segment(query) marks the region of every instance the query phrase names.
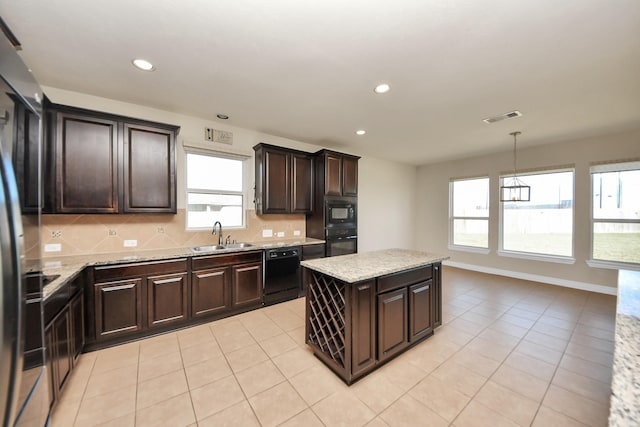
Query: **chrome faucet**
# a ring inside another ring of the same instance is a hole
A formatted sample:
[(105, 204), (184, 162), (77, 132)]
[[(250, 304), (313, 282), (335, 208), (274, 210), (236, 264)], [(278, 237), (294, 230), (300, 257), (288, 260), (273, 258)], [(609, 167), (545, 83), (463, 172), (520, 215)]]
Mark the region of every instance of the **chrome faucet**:
[(215, 235), (216, 233), (216, 226), (219, 226), (219, 240), (218, 245), (222, 246), (223, 244), (223, 239), (222, 224), (218, 221), (216, 221), (213, 226), (212, 235)]

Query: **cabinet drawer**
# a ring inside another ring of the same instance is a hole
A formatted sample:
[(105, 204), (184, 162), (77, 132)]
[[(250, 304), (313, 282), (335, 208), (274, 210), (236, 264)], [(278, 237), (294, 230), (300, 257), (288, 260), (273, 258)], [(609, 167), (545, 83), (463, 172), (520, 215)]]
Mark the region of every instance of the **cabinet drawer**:
[(424, 267), (420, 267), (415, 269), (392, 274), (378, 278), (378, 285), (377, 292), (380, 293), (406, 286), (432, 278), (432, 264)]
[(227, 266), (239, 264), (258, 262), (262, 262), (262, 250), (258, 251), (246, 252), (228, 254), (197, 257), (192, 258), (192, 270), (197, 270)]
[(104, 266), (94, 267), (94, 281), (99, 282), (130, 277), (137, 277), (149, 275), (154, 275), (170, 273), (175, 273), (187, 271), (188, 267), (186, 258), (167, 261), (126, 264), (115, 266)]

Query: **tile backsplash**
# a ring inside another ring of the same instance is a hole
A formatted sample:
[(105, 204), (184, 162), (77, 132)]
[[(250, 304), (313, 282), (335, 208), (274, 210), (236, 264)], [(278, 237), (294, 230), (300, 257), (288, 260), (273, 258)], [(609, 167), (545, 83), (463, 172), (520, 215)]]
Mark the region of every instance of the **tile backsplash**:
[[(133, 249), (138, 250), (163, 249), (178, 247), (187, 247), (217, 243), (218, 236), (212, 236), (211, 230), (195, 231), (187, 231), (185, 227), (186, 221), (184, 209), (178, 209), (177, 214), (117, 214), (113, 215), (83, 214), (76, 215), (70, 214), (42, 215), (42, 234), (43, 258), (73, 255), (84, 255), (94, 253), (129, 252)], [(257, 216), (254, 210), (246, 210), (246, 228), (240, 229), (223, 228), (224, 239), (230, 234), (232, 240), (240, 242), (250, 242), (277, 241), (285, 239), (292, 239), (306, 236), (305, 215), (269, 215)], [(44, 252), (44, 246), (49, 244), (61, 244), (61, 252)], [(137, 240), (137, 247), (124, 247), (125, 240)], [(273, 237), (265, 238), (261, 236), (264, 229), (273, 230)], [(294, 236), (294, 231), (299, 231), (301, 236)], [(277, 236), (280, 231), (284, 236)]]

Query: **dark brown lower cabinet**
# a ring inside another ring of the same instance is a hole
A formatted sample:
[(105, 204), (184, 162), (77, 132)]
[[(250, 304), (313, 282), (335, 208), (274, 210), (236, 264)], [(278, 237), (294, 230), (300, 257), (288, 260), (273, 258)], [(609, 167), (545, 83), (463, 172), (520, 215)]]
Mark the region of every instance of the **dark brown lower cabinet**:
[(248, 306), (254, 306), (262, 304), (263, 292), (262, 269), (262, 262), (232, 266), (232, 290), (231, 294), (232, 298), (232, 308)]
[(188, 315), (187, 310), (187, 272), (169, 275), (152, 276), (147, 278), (148, 304), (148, 324), (149, 328), (187, 320)]
[(65, 305), (53, 319), (48, 322), (45, 328), (45, 336), (47, 367), (49, 374), (50, 406), (54, 405), (57, 400), (62, 389), (70, 375), (75, 364), (77, 356), (81, 353), (84, 342), (84, 315), (83, 292), (81, 290)]
[(230, 308), (230, 277), (228, 268), (224, 267), (222, 268), (214, 268), (192, 272), (191, 277), (191, 288), (192, 292), (191, 297), (191, 315), (193, 318), (207, 316), (222, 312)]
[(226, 254), (199, 256), (191, 258), (100, 266), (92, 267), (89, 278), (93, 284), (88, 303), (94, 312), (87, 320), (87, 346), (91, 350), (183, 326), (208, 318), (220, 317), (261, 306), (263, 294), (262, 267), (263, 250)]
[(377, 277), (363, 282), (348, 283), (324, 273), (305, 267), (303, 276), (307, 286), (305, 340), (319, 358), (348, 384), (360, 378), (405, 350), (431, 336), (437, 324), (436, 313), (441, 313), (440, 262)]
[(375, 286), (375, 281), (358, 284), (352, 288), (352, 296), (353, 312), (356, 313), (352, 322), (352, 347), (351, 362), (353, 375), (356, 375), (374, 366), (376, 362), (376, 346), (375, 321), (376, 317), (375, 308), (376, 293)]
[(402, 288), (395, 291), (388, 292), (378, 295), (378, 356), (379, 360), (383, 360), (394, 355), (406, 347), (408, 343), (407, 325), (408, 313), (407, 288)]
[(409, 287), (409, 341), (414, 342), (432, 333), (433, 329), (433, 315), (432, 286), (433, 282), (432, 279), (413, 285)]
[(143, 327), (142, 306), (142, 292), (143, 278), (138, 278), (128, 279), (94, 284), (94, 305), (96, 333), (96, 339), (111, 337), (141, 331)]
[(263, 297), (262, 251), (250, 251), (233, 254), (211, 255), (192, 258), (191, 287), (191, 317), (197, 317), (212, 316), (218, 314), (222, 314), (262, 305)]

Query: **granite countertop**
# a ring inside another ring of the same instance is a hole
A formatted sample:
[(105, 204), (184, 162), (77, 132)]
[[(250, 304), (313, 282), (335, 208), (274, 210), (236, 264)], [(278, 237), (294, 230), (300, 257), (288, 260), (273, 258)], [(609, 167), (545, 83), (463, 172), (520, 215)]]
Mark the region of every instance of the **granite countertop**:
[(42, 260), (44, 275), (60, 275), (43, 288), (43, 296), (45, 300), (68, 282), (76, 277), (85, 267), (110, 264), (121, 264), (135, 262), (155, 261), (197, 256), (220, 255), (232, 253), (269, 249), (278, 247), (299, 246), (318, 244), (324, 244), (324, 240), (309, 238), (299, 238), (274, 241), (256, 242), (251, 242), (252, 246), (241, 248), (234, 248), (211, 251), (193, 251), (191, 247), (184, 247), (156, 250), (135, 250), (124, 252), (97, 254), (78, 256), (66, 256), (55, 258), (46, 258)]
[(388, 249), (384, 250), (302, 261), (301, 266), (329, 275), (346, 283), (354, 283), (397, 272), (427, 265), (447, 259), (448, 257), (430, 253), (403, 249)]
[(609, 420), (609, 426), (636, 426), (640, 420), (640, 285), (640, 271), (632, 271), (620, 270), (618, 278), (618, 291), (615, 336), (615, 344), (612, 383), (612, 391)]

